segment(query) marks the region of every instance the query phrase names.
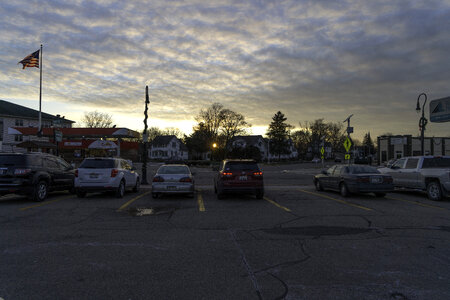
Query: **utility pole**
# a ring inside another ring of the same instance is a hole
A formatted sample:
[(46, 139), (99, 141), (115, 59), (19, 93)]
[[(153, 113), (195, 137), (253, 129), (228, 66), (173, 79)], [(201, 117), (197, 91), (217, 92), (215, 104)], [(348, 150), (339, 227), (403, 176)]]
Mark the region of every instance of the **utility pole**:
[(144, 184), (148, 184), (147, 177), (147, 164), (148, 152), (147, 148), (148, 136), (147, 128), (148, 129), (147, 123), (148, 115), (148, 104), (150, 103), (149, 99), (148, 90), (148, 86), (146, 86), (145, 106), (144, 117), (145, 115), (144, 121), (143, 142), (143, 157), (142, 174), (142, 178), (141, 183)]

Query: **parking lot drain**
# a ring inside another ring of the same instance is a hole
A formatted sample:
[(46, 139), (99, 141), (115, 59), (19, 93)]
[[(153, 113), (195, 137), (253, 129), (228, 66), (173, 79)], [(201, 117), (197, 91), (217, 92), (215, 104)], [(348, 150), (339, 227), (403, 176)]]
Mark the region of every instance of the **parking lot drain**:
[(132, 207), (127, 211), (133, 216), (147, 216), (152, 215), (169, 214), (173, 213), (176, 209), (177, 208), (171, 207), (154, 207), (148, 208), (142, 207), (140, 208)]
[(306, 227), (296, 227), (274, 228), (263, 230), (263, 231), (270, 234), (293, 235), (319, 236), (331, 236), (350, 235), (366, 233), (374, 229), (366, 228), (340, 227), (330, 226), (308, 226)]

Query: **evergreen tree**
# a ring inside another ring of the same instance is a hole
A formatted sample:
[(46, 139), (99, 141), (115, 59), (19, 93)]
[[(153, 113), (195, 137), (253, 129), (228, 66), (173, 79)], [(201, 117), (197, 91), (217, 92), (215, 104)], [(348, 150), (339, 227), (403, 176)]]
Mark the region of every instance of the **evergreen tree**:
[(364, 148), (365, 156), (369, 155), (374, 154), (375, 150), (374, 144), (371, 138), (370, 133), (371, 132), (369, 132), (364, 135), (364, 136), (362, 144), (363, 144)]
[(278, 111), (273, 117), (268, 129), (267, 133), (266, 133), (270, 140), (270, 153), (277, 154), (280, 161), (281, 155), (289, 152), (289, 145), (288, 141), (290, 130), (293, 126), (287, 123), (286, 122), (287, 118), (285, 116), (281, 111)]

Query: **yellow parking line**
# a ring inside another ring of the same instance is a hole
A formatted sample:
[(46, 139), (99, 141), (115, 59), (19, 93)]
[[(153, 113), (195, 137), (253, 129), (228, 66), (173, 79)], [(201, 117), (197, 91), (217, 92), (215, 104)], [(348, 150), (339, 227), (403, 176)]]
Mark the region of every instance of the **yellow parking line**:
[(285, 207), (270, 199), (266, 197), (264, 197), (264, 201), (265, 200), (274, 205), (288, 212), (292, 212), (291, 211), (289, 208)]
[(328, 199), (344, 204), (358, 208), (369, 211), (372, 211), (373, 209), (366, 207), (358, 205), (342, 200), (334, 198), (324, 195), (317, 193), (312, 192), (300, 189), (298, 189), (299, 191), (310, 194), (318, 196), (324, 198)]
[(22, 211), (29, 209), (42, 206), (53, 203), (63, 200), (75, 197), (72, 194), (71, 196), (63, 197), (56, 199), (48, 201), (41, 202), (41, 203), (30, 206), (25, 207), (18, 209)]
[(138, 199), (152, 192), (150, 191), (148, 191), (130, 200), (121, 206), (117, 211), (118, 212), (122, 211), (124, 209), (129, 205)]
[(442, 210), (446, 210), (445, 208), (437, 206), (430, 205), (422, 203), (417, 201), (412, 201), (403, 199), (388, 197), (384, 197), (388, 199), (401, 201), (406, 202), (413, 204), (415, 204), (423, 207), (434, 208)]
[(199, 188), (197, 191), (197, 200), (199, 208), (200, 213), (205, 211), (204, 202), (202, 196), (201, 191)]

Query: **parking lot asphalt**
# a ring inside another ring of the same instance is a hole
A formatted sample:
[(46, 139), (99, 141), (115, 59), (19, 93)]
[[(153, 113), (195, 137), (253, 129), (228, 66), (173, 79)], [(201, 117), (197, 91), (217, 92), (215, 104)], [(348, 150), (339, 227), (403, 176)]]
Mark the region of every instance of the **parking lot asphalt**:
[[(413, 192), (395, 192), (379, 199), (372, 195), (353, 195), (345, 199), (335, 192), (317, 192), (312, 184), (312, 175), (320, 172), (321, 165), (305, 164), (275, 165), (262, 165), (266, 190), (264, 199), (258, 200), (249, 195), (230, 195), (221, 201), (216, 198), (212, 183), (213, 171), (209, 168), (194, 168), (197, 192), (194, 199), (181, 196), (167, 196), (151, 199), (149, 186), (144, 186), (139, 193), (128, 192), (122, 200), (110, 194), (93, 193), (82, 199), (66, 192), (52, 193), (46, 201), (37, 203), (20, 196), (0, 196), (0, 297), (4, 299), (277, 299), (450, 299), (450, 201), (434, 202), (427, 199), (424, 194)], [(149, 182), (158, 165), (152, 163), (149, 167)]]

